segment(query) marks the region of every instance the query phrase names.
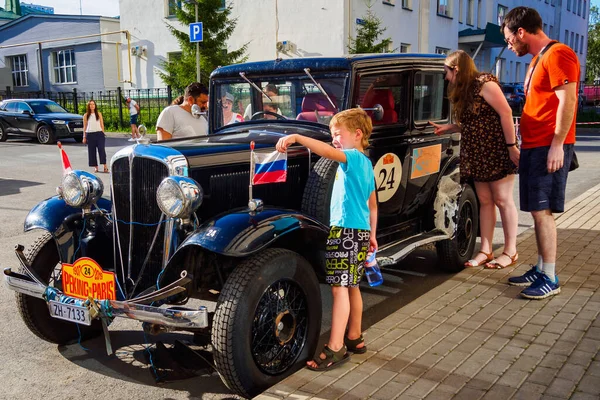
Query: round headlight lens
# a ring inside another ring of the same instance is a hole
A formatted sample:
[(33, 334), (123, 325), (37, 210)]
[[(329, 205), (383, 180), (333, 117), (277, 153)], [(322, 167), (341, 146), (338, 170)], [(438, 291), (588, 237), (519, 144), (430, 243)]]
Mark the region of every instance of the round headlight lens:
[(203, 197), (203, 192), (201, 186), (191, 178), (178, 176), (172, 176), (164, 179), (159, 186), (157, 192), (157, 203), (162, 212), (171, 218), (188, 218), (201, 204)]
[(83, 171), (72, 171), (63, 177), (61, 185), (61, 189), (62, 197), (69, 206), (74, 207), (86, 207), (96, 202), (102, 196), (103, 190), (103, 182), (93, 174)]

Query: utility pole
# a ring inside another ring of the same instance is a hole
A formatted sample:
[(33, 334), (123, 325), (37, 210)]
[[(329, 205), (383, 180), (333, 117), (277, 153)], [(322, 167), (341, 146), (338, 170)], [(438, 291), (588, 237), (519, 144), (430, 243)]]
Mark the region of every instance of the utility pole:
[(79, 0), (80, 15), (82, 15), (82, 0)]

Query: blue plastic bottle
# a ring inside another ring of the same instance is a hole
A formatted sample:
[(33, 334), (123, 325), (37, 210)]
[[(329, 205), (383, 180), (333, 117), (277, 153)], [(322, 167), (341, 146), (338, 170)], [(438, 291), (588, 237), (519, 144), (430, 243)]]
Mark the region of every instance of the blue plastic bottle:
[(365, 274), (367, 278), (368, 282), (371, 287), (380, 286), (383, 282), (383, 278), (379, 267), (377, 263), (376, 256), (376, 251), (367, 253), (367, 258), (365, 264)]

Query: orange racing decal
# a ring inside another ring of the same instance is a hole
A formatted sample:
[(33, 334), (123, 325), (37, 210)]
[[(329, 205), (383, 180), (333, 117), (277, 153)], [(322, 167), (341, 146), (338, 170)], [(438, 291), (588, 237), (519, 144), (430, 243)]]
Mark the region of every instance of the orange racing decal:
[(439, 172), (441, 160), (441, 144), (438, 144), (430, 146), (413, 149), (412, 159), (411, 174), (410, 178), (413, 179), (433, 174)]
[(67, 295), (82, 299), (88, 299), (89, 296), (96, 299), (103, 300), (103, 299), (116, 300), (115, 283), (115, 273), (103, 271), (99, 264), (92, 259), (87, 257), (83, 257), (76, 260), (74, 264), (62, 264), (62, 280), (63, 292)]

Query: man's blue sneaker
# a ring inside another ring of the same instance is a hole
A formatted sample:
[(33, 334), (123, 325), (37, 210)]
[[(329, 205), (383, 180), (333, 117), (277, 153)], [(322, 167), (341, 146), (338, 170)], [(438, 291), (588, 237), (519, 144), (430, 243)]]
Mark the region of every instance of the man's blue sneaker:
[(536, 266), (532, 266), (530, 270), (523, 275), (508, 278), (508, 284), (515, 286), (529, 286), (544, 274), (538, 271)]
[(558, 281), (558, 277), (555, 278), (556, 282), (554, 282), (543, 273), (531, 286), (523, 290), (520, 294), (524, 297), (530, 299), (535, 299), (537, 300), (546, 298), (560, 293), (561, 289)]

